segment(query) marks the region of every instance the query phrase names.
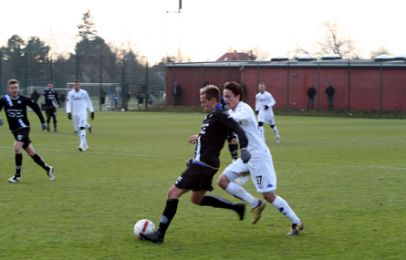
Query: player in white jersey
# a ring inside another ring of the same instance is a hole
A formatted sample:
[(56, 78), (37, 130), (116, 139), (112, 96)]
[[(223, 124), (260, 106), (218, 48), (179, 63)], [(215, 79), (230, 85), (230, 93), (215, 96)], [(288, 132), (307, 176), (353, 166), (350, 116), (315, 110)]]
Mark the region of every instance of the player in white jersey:
[(276, 139), (276, 143), (280, 143), (280, 136), (277, 128), (275, 122), (274, 113), (272, 108), (276, 103), (276, 101), (270, 92), (266, 91), (266, 87), (264, 83), (259, 83), (258, 88), (259, 92), (256, 95), (255, 109), (258, 114), (258, 128), (261, 135), (265, 138), (264, 133), (264, 129), (263, 124), (265, 123), (269, 124), (273, 131)]
[(219, 178), (219, 186), (232, 195), (244, 201), (252, 206), (252, 211), (254, 215), (253, 224), (257, 223), (266, 204), (257, 199), (245, 190), (242, 186), (235, 183), (234, 180), (238, 178), (245, 172), (249, 172), (251, 179), (256, 187), (257, 192), (262, 193), (264, 199), (270, 203), (292, 222), (289, 236), (298, 235), (303, 228), (303, 224), (296, 214), (285, 200), (276, 194), (277, 180), (272, 158), (271, 154), (263, 138), (259, 133), (257, 127), (257, 123), (254, 112), (250, 106), (242, 101), (243, 90), (240, 84), (236, 82), (227, 82), (224, 86), (223, 96), (230, 109), (228, 114), (241, 125), (248, 139), (248, 146), (247, 148), (251, 155), (251, 159), (248, 163), (244, 163), (239, 159), (229, 164)]
[(79, 151), (84, 151), (88, 149), (88, 145), (86, 139), (86, 128), (88, 112), (92, 112), (90, 116), (93, 121), (94, 119), (94, 108), (90, 98), (87, 91), (80, 88), (80, 81), (75, 81), (73, 89), (68, 93), (66, 105), (66, 111), (70, 120), (71, 120), (73, 115), (73, 121), (75, 130), (78, 129), (80, 138), (80, 143), (79, 148), (78, 146)]

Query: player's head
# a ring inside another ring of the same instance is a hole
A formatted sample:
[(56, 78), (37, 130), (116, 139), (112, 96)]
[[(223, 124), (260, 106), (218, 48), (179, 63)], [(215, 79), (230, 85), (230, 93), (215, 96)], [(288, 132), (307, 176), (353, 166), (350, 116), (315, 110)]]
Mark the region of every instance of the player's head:
[(73, 87), (75, 91), (79, 91), (80, 89), (80, 81), (79, 80), (75, 80)]
[(53, 83), (48, 83), (47, 87), (50, 89), (52, 89), (54, 87)]
[(20, 91), (19, 82), (18, 80), (14, 79), (10, 79), (7, 83), (7, 89), (10, 96), (14, 98), (18, 96)]
[(232, 109), (235, 109), (238, 104), (243, 98), (243, 89), (242, 85), (237, 82), (232, 81), (230, 82), (226, 82), (224, 85), (223, 95), (225, 103)]
[(220, 100), (220, 93), (218, 87), (214, 85), (208, 85), (200, 89), (200, 100), (201, 106), (203, 109), (203, 111), (208, 113), (214, 110), (219, 102)]
[(263, 93), (266, 89), (266, 87), (265, 83), (261, 82), (258, 84), (258, 88), (259, 92)]

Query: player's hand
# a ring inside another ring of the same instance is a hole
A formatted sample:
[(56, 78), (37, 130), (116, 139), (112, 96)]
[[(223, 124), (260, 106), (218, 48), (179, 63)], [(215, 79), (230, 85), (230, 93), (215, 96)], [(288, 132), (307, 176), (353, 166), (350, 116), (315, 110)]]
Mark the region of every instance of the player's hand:
[(188, 138), (188, 143), (193, 144), (195, 144), (196, 143), (198, 139), (198, 135), (193, 135)]
[(42, 131), (47, 130), (48, 129), (48, 125), (46, 123), (42, 123)]
[(264, 109), (267, 110), (269, 109), (269, 106), (268, 105), (264, 105)]
[(95, 116), (94, 112), (91, 112), (90, 117), (92, 121), (94, 120)]
[(72, 114), (70, 113), (68, 113), (68, 119), (71, 120), (72, 118)]
[(251, 156), (250, 152), (246, 149), (248, 148), (242, 148), (240, 151), (240, 157), (243, 162), (243, 163), (247, 163), (250, 160)]

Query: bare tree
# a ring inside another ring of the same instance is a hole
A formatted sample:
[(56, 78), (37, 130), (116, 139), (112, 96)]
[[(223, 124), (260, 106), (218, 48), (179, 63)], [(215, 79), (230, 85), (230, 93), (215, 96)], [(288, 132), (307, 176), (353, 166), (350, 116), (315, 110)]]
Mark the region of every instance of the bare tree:
[(317, 53), (318, 55), (337, 54), (344, 58), (349, 58), (354, 59), (359, 58), (359, 56), (353, 42), (350, 38), (345, 37), (343, 33), (340, 30), (337, 24), (329, 22), (325, 22), (324, 26), (325, 32), (325, 38), (321, 41), (316, 43), (319, 49)]
[(80, 40), (91, 41), (89, 40), (94, 40), (97, 36), (97, 31), (95, 27), (95, 24), (91, 15), (90, 10), (87, 10), (83, 15), (82, 19), (82, 23), (77, 26), (79, 31), (78, 35), (80, 39)]
[(307, 55), (311, 57), (315, 56), (313, 55), (315, 54), (310, 51), (306, 49), (299, 46), (300, 47), (296, 47), (291, 53), (291, 55), (294, 59), (295, 58), (301, 55)]

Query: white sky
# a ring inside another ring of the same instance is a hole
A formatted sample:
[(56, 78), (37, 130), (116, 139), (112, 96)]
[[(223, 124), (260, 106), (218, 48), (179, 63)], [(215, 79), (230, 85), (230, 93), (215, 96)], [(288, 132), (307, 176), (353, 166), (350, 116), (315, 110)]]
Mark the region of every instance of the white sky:
[(371, 51), (384, 47), (395, 55), (406, 54), (406, 20), (405, 9), (406, 3), (402, 0), (342, 0), (338, 1), (326, 0), (183, 0), (183, 8), (181, 14), (166, 12), (178, 10), (178, 0), (116, 0), (112, 1), (100, 0), (20, 0), (18, 1), (1, 1), (0, 26), (0, 46), (4, 46), (12, 34), (17, 34), (27, 41), (30, 36), (38, 36), (53, 48), (53, 52), (62, 53), (73, 52), (76, 40), (77, 26), (81, 21), (83, 13), (90, 9), (99, 35), (108, 42), (120, 47), (132, 49), (152, 62), (156, 62), (166, 55), (177, 55), (179, 48), (184, 57), (189, 57), (193, 61), (210, 61), (215, 60), (227, 51), (233, 50), (242, 51), (256, 48), (270, 56), (289, 55), (297, 46), (311, 50), (315, 48), (315, 43), (323, 38), (323, 23), (329, 21), (338, 24), (340, 31), (353, 41), (362, 57), (368, 58)]

